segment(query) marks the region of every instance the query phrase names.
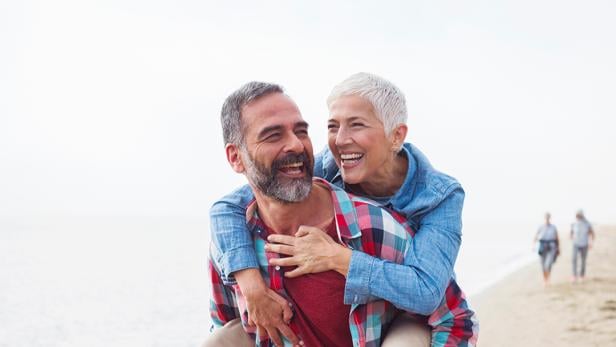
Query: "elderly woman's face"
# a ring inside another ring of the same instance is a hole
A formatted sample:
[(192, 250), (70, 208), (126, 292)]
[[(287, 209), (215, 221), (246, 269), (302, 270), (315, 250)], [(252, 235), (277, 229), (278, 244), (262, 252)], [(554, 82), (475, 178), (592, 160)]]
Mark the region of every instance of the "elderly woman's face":
[(330, 107), (330, 118), (328, 122), (328, 144), (345, 182), (351, 184), (356, 184), (368, 182), (381, 170), (391, 162), (392, 156), (392, 141), (386, 136), (383, 124), (377, 117), (370, 102), (360, 96), (344, 96), (333, 102)]

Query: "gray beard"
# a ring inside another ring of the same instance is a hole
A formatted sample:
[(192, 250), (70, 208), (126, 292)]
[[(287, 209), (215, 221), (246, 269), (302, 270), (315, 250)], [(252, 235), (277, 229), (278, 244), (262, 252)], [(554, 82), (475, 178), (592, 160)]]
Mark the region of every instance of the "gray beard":
[(307, 173), (306, 177), (293, 179), (282, 179), (277, 175), (278, 167), (277, 162), (274, 162), (271, 169), (269, 170), (252, 159), (247, 151), (242, 151), (242, 155), (246, 166), (246, 175), (250, 182), (261, 192), (265, 195), (283, 203), (296, 203), (305, 200), (308, 196), (312, 187), (312, 166), (308, 159), (304, 157), (304, 168)]

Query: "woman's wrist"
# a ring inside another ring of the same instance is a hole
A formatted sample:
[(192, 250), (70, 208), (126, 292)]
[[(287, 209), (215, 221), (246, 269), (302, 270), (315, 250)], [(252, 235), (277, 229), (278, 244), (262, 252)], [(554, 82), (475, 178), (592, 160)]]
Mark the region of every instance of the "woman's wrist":
[(333, 260), (333, 264), (331, 264), (331, 268), (335, 271), (341, 274), (346, 277), (348, 273), (352, 254), (352, 250), (346, 247), (341, 245), (337, 245), (339, 248), (336, 253), (336, 255)]

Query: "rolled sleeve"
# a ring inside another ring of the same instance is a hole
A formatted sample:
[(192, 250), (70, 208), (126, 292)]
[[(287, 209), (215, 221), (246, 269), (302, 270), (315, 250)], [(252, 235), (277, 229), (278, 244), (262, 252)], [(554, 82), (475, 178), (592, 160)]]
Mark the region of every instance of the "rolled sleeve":
[(229, 250), (219, 256), (218, 262), (221, 268), (221, 276), (225, 285), (232, 285), (236, 283), (232, 273), (242, 270), (252, 268), (258, 268), (258, 264), (255, 252), (253, 246), (244, 246), (236, 249)]
[(353, 250), (346, 281), (344, 295), (344, 303), (348, 305), (353, 304), (364, 304), (368, 302), (370, 297), (370, 284), (371, 272), (376, 258), (373, 257), (359, 251)]
[(244, 186), (219, 200), (214, 204), (210, 210), (210, 217), (211, 241), (214, 247), (210, 247), (211, 252), (213, 252), (213, 258), (216, 262), (222, 277), (225, 284), (234, 284), (236, 280), (231, 276), (235, 272), (249, 268), (257, 268), (258, 264), (253, 242), (252, 237), (247, 228), (246, 221), (246, 208), (253, 198), (252, 192), (248, 186)]

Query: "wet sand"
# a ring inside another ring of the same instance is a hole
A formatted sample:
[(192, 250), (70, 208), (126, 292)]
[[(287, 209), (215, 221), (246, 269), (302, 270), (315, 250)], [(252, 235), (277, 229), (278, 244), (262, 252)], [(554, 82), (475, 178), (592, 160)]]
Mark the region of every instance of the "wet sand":
[(544, 288), (539, 261), (533, 263), (515, 272), (470, 300), (476, 310), (481, 324), (478, 347), (535, 346), (616, 346), (616, 226), (596, 226), (597, 239), (587, 258), (586, 279), (583, 283), (572, 283), (571, 246), (568, 231), (558, 233), (561, 240), (561, 254), (554, 266), (550, 285)]

